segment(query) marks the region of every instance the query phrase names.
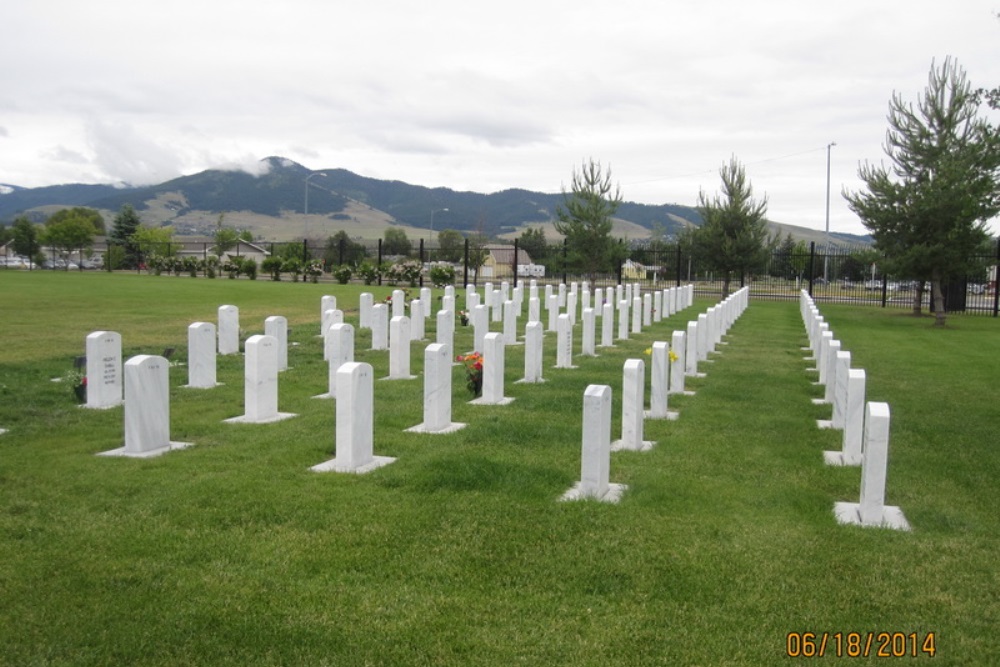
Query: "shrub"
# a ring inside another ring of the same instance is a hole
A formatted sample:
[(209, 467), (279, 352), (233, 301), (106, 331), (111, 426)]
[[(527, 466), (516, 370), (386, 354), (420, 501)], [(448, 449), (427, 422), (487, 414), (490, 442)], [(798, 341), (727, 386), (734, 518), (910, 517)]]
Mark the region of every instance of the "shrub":
[(362, 279), (365, 285), (371, 285), (376, 282), (381, 274), (380, 269), (367, 261), (360, 264), (357, 269), (357, 273)]
[(270, 256), (262, 261), (261, 268), (270, 274), (273, 281), (280, 281), (283, 264), (282, 258), (275, 256)]
[(292, 275), (293, 282), (299, 282), (299, 277), (303, 271), (303, 265), (302, 261), (296, 258), (286, 258), (282, 264), (282, 271)]
[(247, 276), (248, 279), (252, 280), (256, 280), (258, 273), (258, 267), (257, 262), (253, 259), (248, 257), (243, 259), (241, 269), (242, 273)]
[(343, 265), (336, 268), (332, 273), (334, 277), (339, 284), (347, 284), (350, 280), (353, 274), (352, 270), (348, 265)]
[(448, 265), (435, 265), (430, 269), (429, 276), (434, 286), (440, 288), (449, 285), (454, 285), (456, 274), (455, 267)]

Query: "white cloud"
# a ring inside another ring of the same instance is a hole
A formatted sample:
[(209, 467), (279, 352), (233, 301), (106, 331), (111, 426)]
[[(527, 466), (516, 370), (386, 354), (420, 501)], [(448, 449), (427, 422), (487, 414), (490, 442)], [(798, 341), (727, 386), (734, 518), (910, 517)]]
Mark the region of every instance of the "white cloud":
[[(995, 56), (1000, 27), (993, 0), (966, 0), (942, 13), (938, 0), (847, 0), (824, 6), (793, 0), (714, 0), (684, 4), (623, 0), (612, 8), (595, 0), (511, 1), (495, 8), (454, 0), (398, 1), (350, 5), (293, 0), (278, 4), (176, 0), (168, 5), (106, 0), (95, 6), (66, 0), (36, 0), (6, 8), (0, 27), (0, 59), (18, 66), (0, 69), (3, 152), (0, 181), (28, 186), (77, 181), (154, 182), (211, 167), (258, 169), (267, 155), (284, 155), (315, 169), (340, 167), (371, 176), (481, 192), (516, 187), (556, 192), (582, 158), (592, 156), (612, 166), (627, 198), (652, 203), (695, 203), (699, 189), (716, 190), (719, 166), (734, 153), (745, 163), (756, 190), (768, 193), (774, 219), (821, 228), (825, 218), (826, 144), (836, 140), (832, 155), (831, 228), (858, 232), (862, 227), (838, 195), (842, 187), (856, 188), (858, 162), (881, 160), (887, 102), (895, 89), (912, 99), (923, 89), (931, 59), (954, 55), (976, 85), (995, 85)], [(183, 39), (161, 39), (150, 49), (151, 35), (183, 35)]]

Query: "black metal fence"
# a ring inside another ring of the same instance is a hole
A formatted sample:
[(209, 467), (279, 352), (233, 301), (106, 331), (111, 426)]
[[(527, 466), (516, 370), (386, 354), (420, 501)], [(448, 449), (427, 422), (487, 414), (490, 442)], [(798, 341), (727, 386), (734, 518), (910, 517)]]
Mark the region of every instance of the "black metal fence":
[[(333, 239), (327, 242), (252, 243), (241, 242), (219, 254), (213, 242), (174, 242), (167, 244), (128, 247), (104, 242), (79, 250), (41, 248), (32, 262), (24, 262), (7, 247), (0, 255), (0, 269), (111, 270), (215, 276), (263, 275), (276, 278), (336, 280), (372, 284), (407, 282), (423, 286), (427, 280), (443, 280), (461, 284), (506, 280), (514, 284), (526, 280), (554, 283), (588, 280), (594, 287), (612, 286), (628, 281), (650, 287), (693, 284), (697, 295), (720, 296), (726, 288), (726, 276), (709, 268), (711, 264), (677, 244), (628, 245), (621, 240), (603, 271), (581, 272), (573, 267), (565, 243), (535, 248), (530, 256), (518, 243), (481, 245), (466, 239), (463, 246), (445, 248), (423, 239), (407, 248), (392, 246), (380, 239), (373, 241)], [(908, 275), (890, 275), (881, 269), (881, 257), (869, 247), (843, 248), (819, 248), (813, 243), (806, 249), (776, 250), (757, 265), (729, 274), (729, 291), (749, 285), (752, 299), (795, 300), (803, 288), (817, 301), (912, 309), (917, 301), (923, 309), (932, 310), (930, 284)], [(992, 251), (971, 258), (972, 273), (943, 286), (946, 311), (999, 316), (1000, 298), (997, 288), (997, 266), (1000, 262), (1000, 241)], [(431, 277), (435, 268), (444, 272)]]

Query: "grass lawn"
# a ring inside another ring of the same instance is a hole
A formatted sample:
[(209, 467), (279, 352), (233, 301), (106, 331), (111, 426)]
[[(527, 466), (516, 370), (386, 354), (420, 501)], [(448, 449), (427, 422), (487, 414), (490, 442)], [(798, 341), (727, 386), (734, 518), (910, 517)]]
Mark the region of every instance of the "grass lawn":
[[(318, 336), (320, 295), (332, 293), (355, 325), (360, 287), (144, 276), (0, 271), (0, 429), (0, 531), (0, 665), (797, 665), (785, 652), (788, 632), (830, 633), (826, 656), (849, 651), (847, 633), (902, 633), (907, 654), (933, 632), (937, 663), (990, 666), (1000, 654), (1000, 492), (997, 319), (953, 316), (943, 331), (899, 311), (819, 305), (834, 332), (867, 375), (868, 400), (887, 401), (893, 411), (886, 503), (900, 506), (914, 529), (909, 533), (841, 526), (833, 518), (834, 501), (858, 501), (860, 469), (824, 467), (821, 452), (840, 447), (840, 433), (815, 428), (831, 409), (810, 403), (821, 394), (800, 348), (807, 341), (796, 303), (752, 302), (700, 379), (687, 380), (696, 395), (670, 398), (679, 421), (645, 421), (645, 437), (658, 443), (652, 451), (614, 453), (610, 480), (630, 486), (620, 505), (556, 501), (579, 477), (582, 395), (587, 384), (610, 384), (614, 393), (613, 438), (620, 432), (622, 363), (663, 340), (713, 303), (707, 299), (593, 358), (577, 358), (578, 370), (555, 369), (555, 334), (545, 335), (544, 385), (513, 384), (524, 373), (522, 348), (506, 349), (508, 407), (469, 406), (461, 368), (455, 367), (453, 420), (469, 426), (448, 436), (404, 433), (422, 420), (422, 380), (375, 382), (375, 453), (399, 460), (367, 476), (312, 473), (308, 468), (333, 456), (334, 402), (310, 398), (326, 391), (327, 373)], [(149, 461), (93, 456), (123, 444), (122, 410), (94, 411), (77, 408), (68, 386), (50, 380), (66, 374), (93, 329), (120, 331), (127, 357), (175, 346), (184, 361), (188, 323), (214, 320), (219, 304), (238, 305), (245, 334), (261, 333), (266, 315), (285, 315), (291, 327), (290, 370), (280, 375), (279, 409), (299, 416), (270, 426), (225, 424), (222, 420), (243, 414), (242, 357), (219, 357), (219, 388), (189, 391), (183, 365), (171, 369), (171, 438), (196, 445)], [(369, 352), (370, 331), (356, 331), (356, 360), (372, 363), (377, 378), (388, 375), (388, 352)], [(472, 328), (456, 328), (459, 352), (471, 347)], [(412, 371), (420, 374), (424, 344), (412, 344)], [(393, 288), (371, 289), (380, 300)]]

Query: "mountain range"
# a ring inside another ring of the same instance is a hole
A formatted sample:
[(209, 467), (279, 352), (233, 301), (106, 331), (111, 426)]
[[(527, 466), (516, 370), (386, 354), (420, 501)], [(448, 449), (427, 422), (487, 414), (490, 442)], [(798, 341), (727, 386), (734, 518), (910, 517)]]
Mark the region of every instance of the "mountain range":
[[(311, 170), (287, 158), (269, 157), (261, 161), (257, 175), (245, 171), (212, 169), (149, 186), (97, 185), (76, 184), (29, 188), (0, 184), (0, 224), (22, 214), (39, 223), (60, 207), (85, 206), (101, 210), (108, 222), (124, 204), (132, 204), (147, 225), (172, 225), (178, 234), (204, 234), (211, 230), (223, 214), (228, 225), (247, 228), (264, 240), (282, 240), (329, 235), (335, 229), (346, 228), (351, 236), (380, 237), (387, 226), (396, 225), (418, 231), (450, 229), (482, 232), (489, 236), (514, 236), (526, 227), (540, 225), (554, 234), (551, 224), (564, 195), (510, 189), (488, 194), (418, 186), (402, 182), (367, 178), (341, 168)], [(702, 223), (696, 208), (677, 204), (650, 205), (623, 201), (616, 214), (616, 235), (634, 238), (646, 237), (655, 227), (672, 236), (685, 227)], [(781, 229), (801, 238), (817, 232), (781, 224)], [(840, 235), (842, 242), (857, 243), (866, 239), (852, 235)]]

